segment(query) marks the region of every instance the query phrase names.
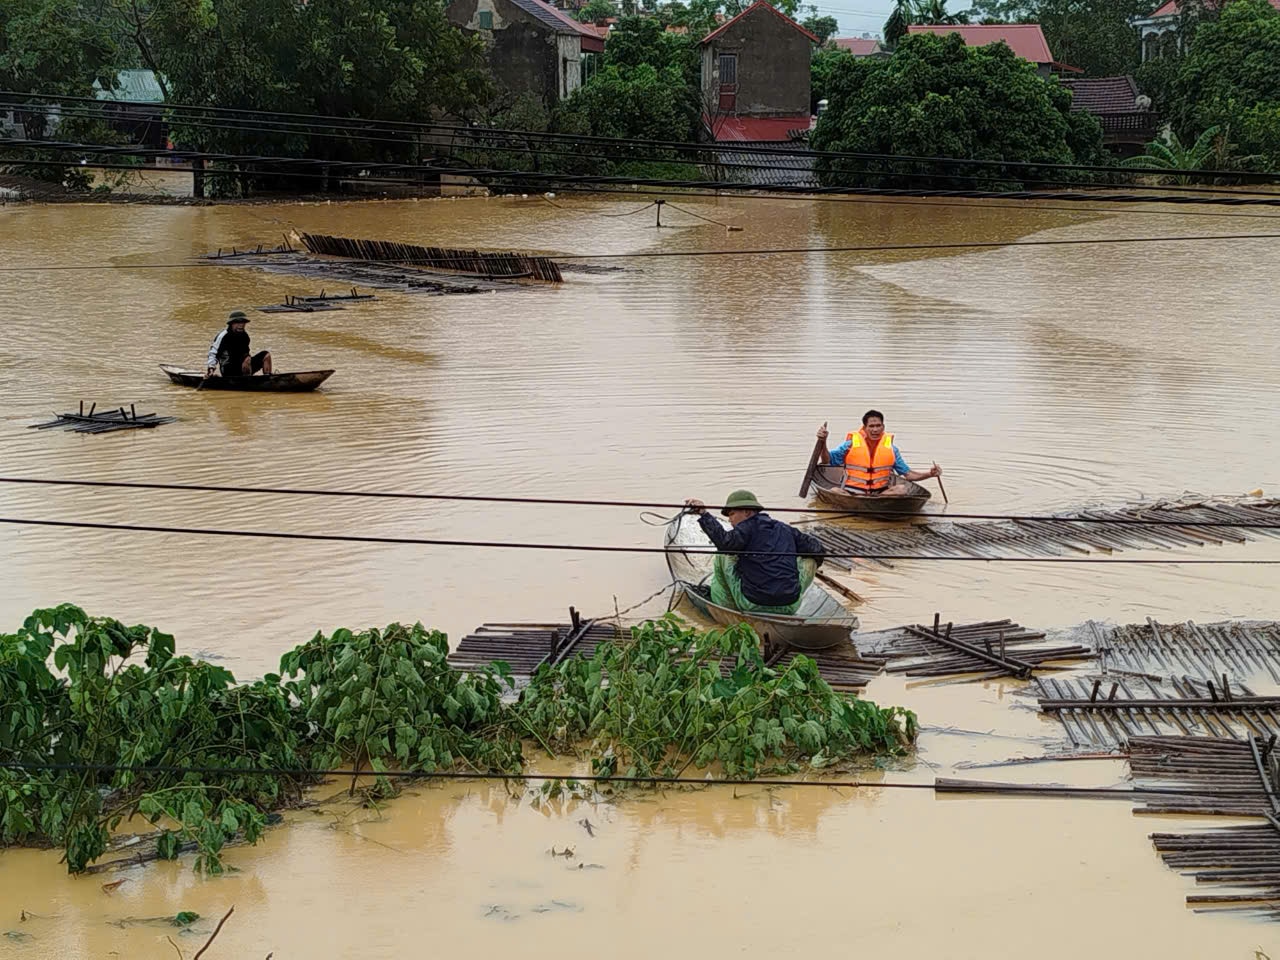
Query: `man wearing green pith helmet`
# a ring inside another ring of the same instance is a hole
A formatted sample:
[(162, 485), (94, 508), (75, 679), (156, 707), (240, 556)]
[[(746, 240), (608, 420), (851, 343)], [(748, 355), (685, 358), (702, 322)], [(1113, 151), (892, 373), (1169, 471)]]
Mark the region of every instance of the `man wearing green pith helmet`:
[(721, 512), (732, 524), (729, 530), (705, 512), (705, 504), (695, 499), (686, 500), (687, 509), (699, 516), (699, 525), (717, 548), (710, 586), (712, 603), (747, 612), (793, 614), (799, 607), (801, 597), (811, 584), (824, 555), (824, 548), (819, 540), (769, 516), (752, 492), (739, 489), (730, 494)]

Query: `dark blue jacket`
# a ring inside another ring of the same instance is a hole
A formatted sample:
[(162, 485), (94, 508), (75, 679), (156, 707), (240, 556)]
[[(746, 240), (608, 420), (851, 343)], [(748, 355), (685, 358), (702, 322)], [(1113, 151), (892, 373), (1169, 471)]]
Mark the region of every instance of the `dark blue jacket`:
[[(796, 560), (798, 555), (815, 556), (820, 562), (825, 550), (819, 540), (762, 512), (750, 517), (728, 531), (713, 517), (705, 513), (699, 516), (699, 524), (720, 552), (742, 554), (737, 557), (736, 568), (744, 596), (755, 604), (780, 607), (794, 602), (800, 597), (800, 583)], [(753, 555), (754, 551), (773, 555)]]

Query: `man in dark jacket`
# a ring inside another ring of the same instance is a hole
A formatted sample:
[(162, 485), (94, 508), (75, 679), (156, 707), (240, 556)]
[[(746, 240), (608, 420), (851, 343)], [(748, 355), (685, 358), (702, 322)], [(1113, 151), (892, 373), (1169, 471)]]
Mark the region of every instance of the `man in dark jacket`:
[(206, 367), (206, 378), (218, 373), (224, 377), (250, 376), (259, 372), (268, 375), (272, 375), (272, 362), (270, 352), (264, 351), (250, 355), (250, 339), (245, 327), (249, 320), (244, 312), (236, 310), (230, 313), (226, 328), (216, 335), (209, 350)]
[(798, 609), (801, 597), (812, 582), (825, 550), (819, 540), (769, 516), (750, 491), (738, 490), (731, 494), (721, 512), (732, 524), (729, 530), (705, 512), (705, 505), (695, 498), (686, 501), (689, 510), (699, 516), (699, 524), (718, 550), (710, 584), (712, 601), (718, 605), (750, 612), (792, 614)]

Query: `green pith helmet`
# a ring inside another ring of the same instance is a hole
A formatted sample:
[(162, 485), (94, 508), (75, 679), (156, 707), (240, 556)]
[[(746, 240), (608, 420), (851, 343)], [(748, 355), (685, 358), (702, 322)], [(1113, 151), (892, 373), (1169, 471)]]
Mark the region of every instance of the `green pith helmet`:
[(731, 509), (745, 509), (764, 510), (763, 506), (758, 502), (754, 494), (748, 490), (740, 489), (731, 493), (727, 499), (725, 506), (721, 511), (722, 515), (727, 515)]
[(228, 325), (238, 322), (243, 322), (247, 323), (250, 320), (243, 311), (238, 310), (230, 313), (228, 320)]

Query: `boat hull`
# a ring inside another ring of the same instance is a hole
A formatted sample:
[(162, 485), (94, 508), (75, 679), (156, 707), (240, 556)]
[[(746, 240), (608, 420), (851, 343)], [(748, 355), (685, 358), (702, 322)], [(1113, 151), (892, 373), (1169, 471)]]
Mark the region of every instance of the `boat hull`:
[(333, 370), (308, 371), (244, 377), (205, 377), (203, 373), (168, 364), (160, 364), (161, 368), (173, 383), (183, 386), (211, 390), (249, 391), (256, 392), (302, 392), (314, 390), (333, 374)]
[(858, 618), (847, 611), (842, 604), (815, 581), (802, 597), (796, 615), (775, 615), (745, 612), (712, 603), (706, 583), (713, 563), (713, 554), (698, 552), (714, 547), (691, 515), (685, 514), (667, 526), (664, 542), (669, 569), (674, 580), (679, 583), (690, 602), (701, 614), (716, 623), (727, 626), (746, 622), (762, 637), (801, 650), (823, 650), (849, 643), (852, 632), (858, 628)]
[(895, 515), (918, 513), (931, 498), (930, 491), (914, 481), (903, 481), (912, 489), (910, 494), (899, 496), (870, 495), (854, 493), (843, 487), (844, 471), (842, 467), (822, 466), (815, 470), (812, 479), (812, 488), (820, 501), (860, 515), (873, 515), (883, 519), (890, 519)]

